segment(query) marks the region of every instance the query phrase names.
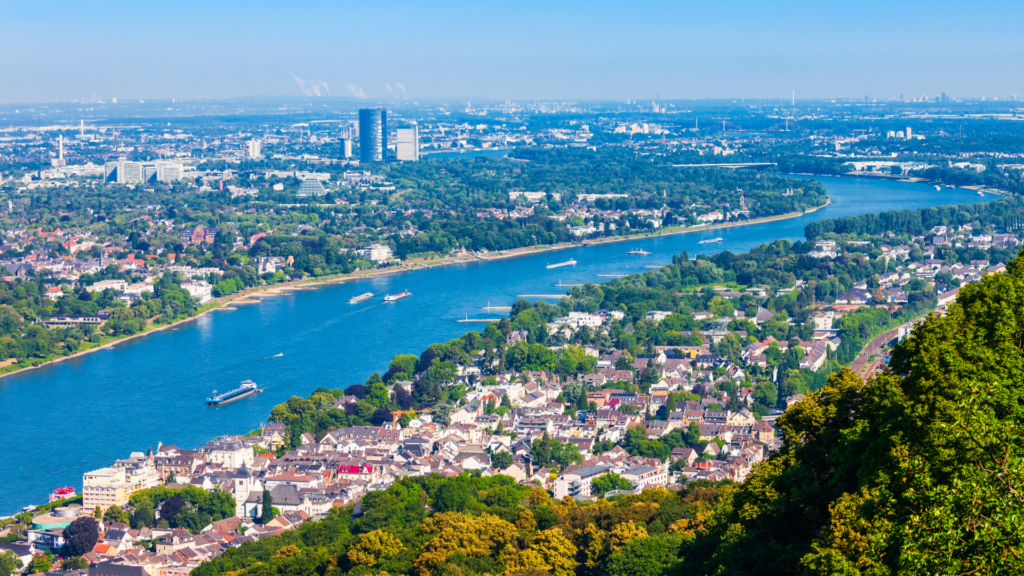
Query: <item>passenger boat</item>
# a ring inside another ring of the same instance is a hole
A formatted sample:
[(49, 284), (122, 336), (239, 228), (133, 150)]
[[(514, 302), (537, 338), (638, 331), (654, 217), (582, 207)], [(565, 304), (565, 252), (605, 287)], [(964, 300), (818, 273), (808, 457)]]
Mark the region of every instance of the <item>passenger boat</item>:
[(718, 243), (723, 241), (723, 237), (715, 237), (717, 238), (708, 239), (699, 241), (699, 244), (703, 244)]
[(650, 252), (643, 250), (639, 248), (637, 248), (632, 250), (627, 254), (634, 255), (650, 255)]
[(375, 295), (371, 292), (368, 292), (354, 297), (349, 300), (349, 304), (355, 304), (363, 302), (373, 297)]
[(53, 502), (69, 498), (72, 498), (76, 496), (76, 491), (74, 487), (64, 487), (55, 489), (49, 496), (49, 502)]
[(404, 298), (412, 296), (411, 292), (405, 291), (397, 294), (391, 295), (387, 295), (384, 299), (385, 302), (395, 302)]
[(207, 398), (207, 404), (211, 406), (219, 406), (243, 398), (252, 394), (262, 392), (252, 380), (244, 380), (238, 388), (222, 393), (218, 394), (216, 390), (213, 392), (213, 396)]
[(560, 263), (552, 264), (546, 266), (547, 269), (552, 269), (561, 267), (566, 266), (573, 266), (578, 263), (573, 259)]

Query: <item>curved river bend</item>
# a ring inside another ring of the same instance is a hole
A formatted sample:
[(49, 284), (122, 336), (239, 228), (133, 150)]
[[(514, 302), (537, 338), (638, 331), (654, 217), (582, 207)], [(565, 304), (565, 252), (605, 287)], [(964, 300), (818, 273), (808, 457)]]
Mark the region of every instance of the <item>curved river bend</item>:
[[(84, 356), (0, 380), (0, 515), (11, 514), (27, 504), (45, 502), (47, 494), (60, 485), (80, 486), (83, 473), (163, 442), (191, 449), (222, 433), (244, 433), (264, 422), (272, 407), (294, 395), (306, 395), (318, 386), (341, 387), (363, 382), (375, 370), (383, 371), (395, 353), (418, 353), (431, 343), (447, 341), (481, 325), (458, 324), (456, 319), (497, 317), (480, 309), (486, 305), (509, 305), (517, 295), (565, 292), (553, 286), (561, 280), (567, 283), (600, 282), (599, 274), (642, 273), (644, 266), (669, 263), (672, 255), (687, 250), (691, 255), (721, 250), (741, 252), (778, 238), (802, 239), (804, 226), (814, 220), (890, 210), (993, 200), (970, 190), (936, 190), (931, 185), (865, 179), (823, 178), (833, 204), (803, 217), (756, 225), (548, 252), (515, 258), (438, 268), (328, 286), (265, 299), (261, 304), (239, 304), (236, 311), (215, 311), (195, 321)], [(216, 409), (203, 403), (211, 391), (231, 389), (244, 379), (254, 379), (265, 392)], [(383, 304), (382, 296), (408, 289), (414, 296), (393, 304)], [(368, 291), (378, 296), (362, 304), (348, 305), (349, 297)], [(546, 264), (576, 259), (577, 266), (546, 270)], [(652, 253), (647, 257), (630, 256), (626, 253), (636, 246)], [(700, 239), (723, 236), (722, 244), (698, 245)]]

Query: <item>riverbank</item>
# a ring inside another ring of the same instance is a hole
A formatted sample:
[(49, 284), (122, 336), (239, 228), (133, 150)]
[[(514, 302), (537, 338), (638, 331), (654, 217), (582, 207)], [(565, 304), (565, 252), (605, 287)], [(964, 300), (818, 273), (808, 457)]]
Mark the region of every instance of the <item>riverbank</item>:
[(255, 304), (260, 302), (259, 297), (284, 295), (287, 291), (309, 289), (326, 284), (335, 284), (393, 274), (475, 262), (488, 262), (552, 251), (669, 236), (748, 226), (795, 218), (823, 209), (831, 204), (830, 198), (824, 204), (801, 212), (793, 212), (750, 220), (697, 227), (680, 227), (668, 228), (650, 233), (594, 239), (584, 244), (566, 243), (525, 248), (488, 254), (486, 257), (450, 257), (434, 261), (423, 260), (386, 268), (346, 274), (307, 278), (252, 288), (215, 299), (205, 304), (196, 315), (161, 326), (150, 325), (142, 332), (133, 335), (115, 338), (68, 355), (44, 361), (35, 366), (26, 366), (0, 373), (0, 379), (80, 357), (196, 320), (215, 310), (236, 310), (231, 305)]

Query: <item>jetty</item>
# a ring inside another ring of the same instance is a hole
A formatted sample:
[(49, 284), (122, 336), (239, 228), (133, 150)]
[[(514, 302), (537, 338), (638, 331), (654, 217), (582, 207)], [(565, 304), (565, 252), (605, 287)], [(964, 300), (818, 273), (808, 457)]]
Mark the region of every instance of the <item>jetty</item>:
[(659, 269), (663, 267), (664, 266), (644, 266), (645, 269)]
[(486, 306), (481, 308), (484, 310), (511, 310), (511, 306)]
[(523, 294), (521, 295), (517, 295), (517, 298), (539, 298), (543, 299), (552, 298), (556, 298), (560, 299), (568, 296), (565, 294)]
[(459, 323), (483, 323), (500, 322), (501, 318), (483, 319), (471, 319), (465, 318), (467, 319), (462, 319), (456, 321)]
[(625, 278), (629, 276), (628, 274), (599, 274), (598, 277), (603, 278)]
[(560, 282), (560, 283), (556, 284), (555, 287), (578, 287), (585, 286), (582, 284), (564, 284)]

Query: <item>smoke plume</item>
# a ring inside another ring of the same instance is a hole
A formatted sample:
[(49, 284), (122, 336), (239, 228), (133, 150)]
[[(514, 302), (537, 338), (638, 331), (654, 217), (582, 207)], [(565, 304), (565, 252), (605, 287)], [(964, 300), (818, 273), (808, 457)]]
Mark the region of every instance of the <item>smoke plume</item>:
[(407, 94), (406, 90), (402, 84), (396, 82), (396, 87), (400, 90), (401, 90), (403, 96), (403, 100), (408, 100)]
[(323, 96), (329, 93), (330, 91), (327, 83), (321, 80), (304, 80), (293, 73), (289, 72), (297, 84), (301, 92), (307, 96)]
[(354, 97), (358, 99), (366, 99), (367, 97), (363, 89), (358, 87), (351, 84), (346, 84), (345, 86), (349, 93)]

